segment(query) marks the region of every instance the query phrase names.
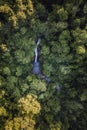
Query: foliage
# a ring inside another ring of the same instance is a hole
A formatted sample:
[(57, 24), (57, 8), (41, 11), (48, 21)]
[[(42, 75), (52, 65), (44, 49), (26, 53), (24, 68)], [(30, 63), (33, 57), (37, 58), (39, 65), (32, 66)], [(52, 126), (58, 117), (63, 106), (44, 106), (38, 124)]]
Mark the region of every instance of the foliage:
[(8, 23), (10, 22), (14, 25), (12, 26), (16, 26), (17, 25), (17, 21), (20, 19), (23, 19), (21, 20), (26, 19), (27, 14), (28, 15), (31, 16), (33, 12), (33, 8), (32, 1), (30, 0), (26, 0), (24, 4), (23, 0), (19, 0), (21, 1), (17, 0), (13, 1), (15, 2), (15, 5), (12, 7), (11, 8), (12, 4), (11, 6), (12, 3), (7, 4), (6, 2), (3, 3), (2, 1), (0, 8), (0, 13), (4, 15), (4, 17)]
[[(0, 3), (0, 66), (0, 130), (63, 130), (87, 130), (87, 108), (86, 110), (87, 102), (87, 53), (87, 2), (84, 0), (60, 0), (56, 1), (44, 0), (16, 0), (12, 1), (8, 0), (1, 0)], [(52, 80), (49, 83), (43, 79), (40, 79), (40, 76), (32, 74), (32, 71), (34, 59), (34, 50), (36, 47), (35, 40), (38, 36), (44, 34), (38, 49), (39, 53), (39, 59), (41, 72)]]
[(18, 102), (18, 106), (20, 113), (20, 114), (24, 115), (28, 115), (33, 116), (34, 114), (38, 114), (41, 108), (40, 109), (40, 105), (37, 101), (37, 97), (35, 95), (31, 94), (32, 95), (27, 95), (26, 98), (21, 98)]
[(18, 102), (18, 106), (17, 106), (19, 111), (18, 116), (19, 117), (14, 117), (11, 121), (9, 118), (6, 122), (5, 126), (5, 130), (10, 130), (8, 129), (14, 130), (12, 129), (16, 130), (23, 129), (28, 130), (32, 130), (34, 129), (35, 121), (33, 118), (34, 118), (34, 115), (39, 113), (41, 108), (40, 109), (40, 104), (38, 103), (37, 98), (35, 95), (30, 94), (25, 97), (20, 98)]

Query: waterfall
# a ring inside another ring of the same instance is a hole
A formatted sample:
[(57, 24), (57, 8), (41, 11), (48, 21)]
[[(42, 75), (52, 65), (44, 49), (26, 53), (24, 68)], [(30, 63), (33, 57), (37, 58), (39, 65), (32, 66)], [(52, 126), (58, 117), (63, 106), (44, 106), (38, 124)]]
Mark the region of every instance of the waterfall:
[(35, 53), (35, 64), (37, 62), (38, 56), (38, 47), (41, 41), (41, 38), (38, 38), (36, 43), (37, 45), (37, 46), (34, 51)]
[[(36, 41), (36, 47), (34, 51), (35, 55), (34, 59), (33, 68), (32, 70), (33, 74), (38, 75), (39, 75), (40, 79), (42, 79), (43, 81), (43, 79), (48, 82), (51, 82), (51, 79), (49, 78), (41, 72), (40, 67), (40, 62), (38, 60), (38, 47), (41, 41), (42, 37), (43, 36), (39, 36)], [(59, 92), (61, 89), (62, 88), (58, 85), (57, 84), (56, 88)]]
[(35, 64), (37, 62), (38, 54), (37, 48), (36, 47), (34, 53), (35, 51), (35, 62), (34, 60)]
[(41, 37), (38, 37), (36, 43), (36, 47), (34, 51), (35, 55), (34, 60), (33, 68), (32, 72), (35, 74), (40, 76), (40, 78), (46, 80), (48, 82), (52, 81), (50, 80), (51, 79), (45, 76), (45, 75), (41, 73), (40, 66), (40, 64), (38, 60), (38, 47), (41, 41)]
[(36, 45), (37, 43), (37, 47), (40, 43), (41, 41), (41, 38), (38, 39)]

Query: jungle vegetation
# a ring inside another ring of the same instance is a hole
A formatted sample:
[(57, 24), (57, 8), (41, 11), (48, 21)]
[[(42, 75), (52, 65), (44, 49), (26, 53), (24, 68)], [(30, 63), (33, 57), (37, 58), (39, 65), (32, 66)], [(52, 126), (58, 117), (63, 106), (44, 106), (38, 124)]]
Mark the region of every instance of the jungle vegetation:
[[(0, 130), (87, 130), (87, 4), (86, 0), (0, 0)], [(43, 73), (51, 79), (50, 83), (40, 79), (39, 76), (32, 74), (32, 70), (34, 58), (35, 40), (40, 34), (44, 34), (44, 38), (42, 40), (40, 44), (40, 49), (39, 60), (41, 64), (41, 69)], [(57, 88), (60, 87), (60, 89)]]

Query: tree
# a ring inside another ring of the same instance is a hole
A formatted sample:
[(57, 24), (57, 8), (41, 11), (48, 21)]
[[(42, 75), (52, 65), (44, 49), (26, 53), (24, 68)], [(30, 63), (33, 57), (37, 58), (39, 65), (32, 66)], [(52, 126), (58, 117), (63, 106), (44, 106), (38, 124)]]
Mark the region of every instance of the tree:
[[(86, 75), (87, 67), (87, 27), (86, 23), (87, 19), (87, 10), (86, 8), (87, 4), (85, 0), (79, 0), (75, 1), (68, 0), (50, 1), (42, 0), (44, 1), (36, 0), (19, 0), (13, 0), (15, 1), (5, 0), (6, 1), (1, 0), (0, 3), (0, 59), (1, 60), (0, 65), (0, 126), (1, 130), (7, 130), (11, 129), (18, 130), (22, 129), (27, 130), (74, 130), (86, 130), (87, 114), (86, 106), (87, 104), (87, 73)], [(34, 59), (34, 49), (36, 48), (35, 39), (41, 34), (45, 35), (41, 42), (39, 48), (39, 59), (41, 70), (45, 75), (51, 79), (51, 82), (49, 83), (44, 80), (40, 79), (40, 77), (32, 74), (33, 63)], [(48, 2), (49, 4), (49, 10), (48, 7)]]

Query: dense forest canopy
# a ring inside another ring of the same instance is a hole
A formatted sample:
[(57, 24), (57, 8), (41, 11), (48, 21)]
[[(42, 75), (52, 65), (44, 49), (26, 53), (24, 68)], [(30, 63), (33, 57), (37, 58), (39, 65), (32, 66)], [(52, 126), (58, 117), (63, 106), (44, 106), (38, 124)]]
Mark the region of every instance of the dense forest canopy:
[[(86, 0), (0, 0), (0, 130), (87, 130), (87, 4)], [(39, 46), (39, 56), (40, 68), (43, 73), (44, 74), (52, 80), (48, 82), (36, 75), (32, 73), (33, 64), (34, 60), (34, 50), (36, 46), (35, 42), (37, 37), (43, 33), (43, 37)]]

